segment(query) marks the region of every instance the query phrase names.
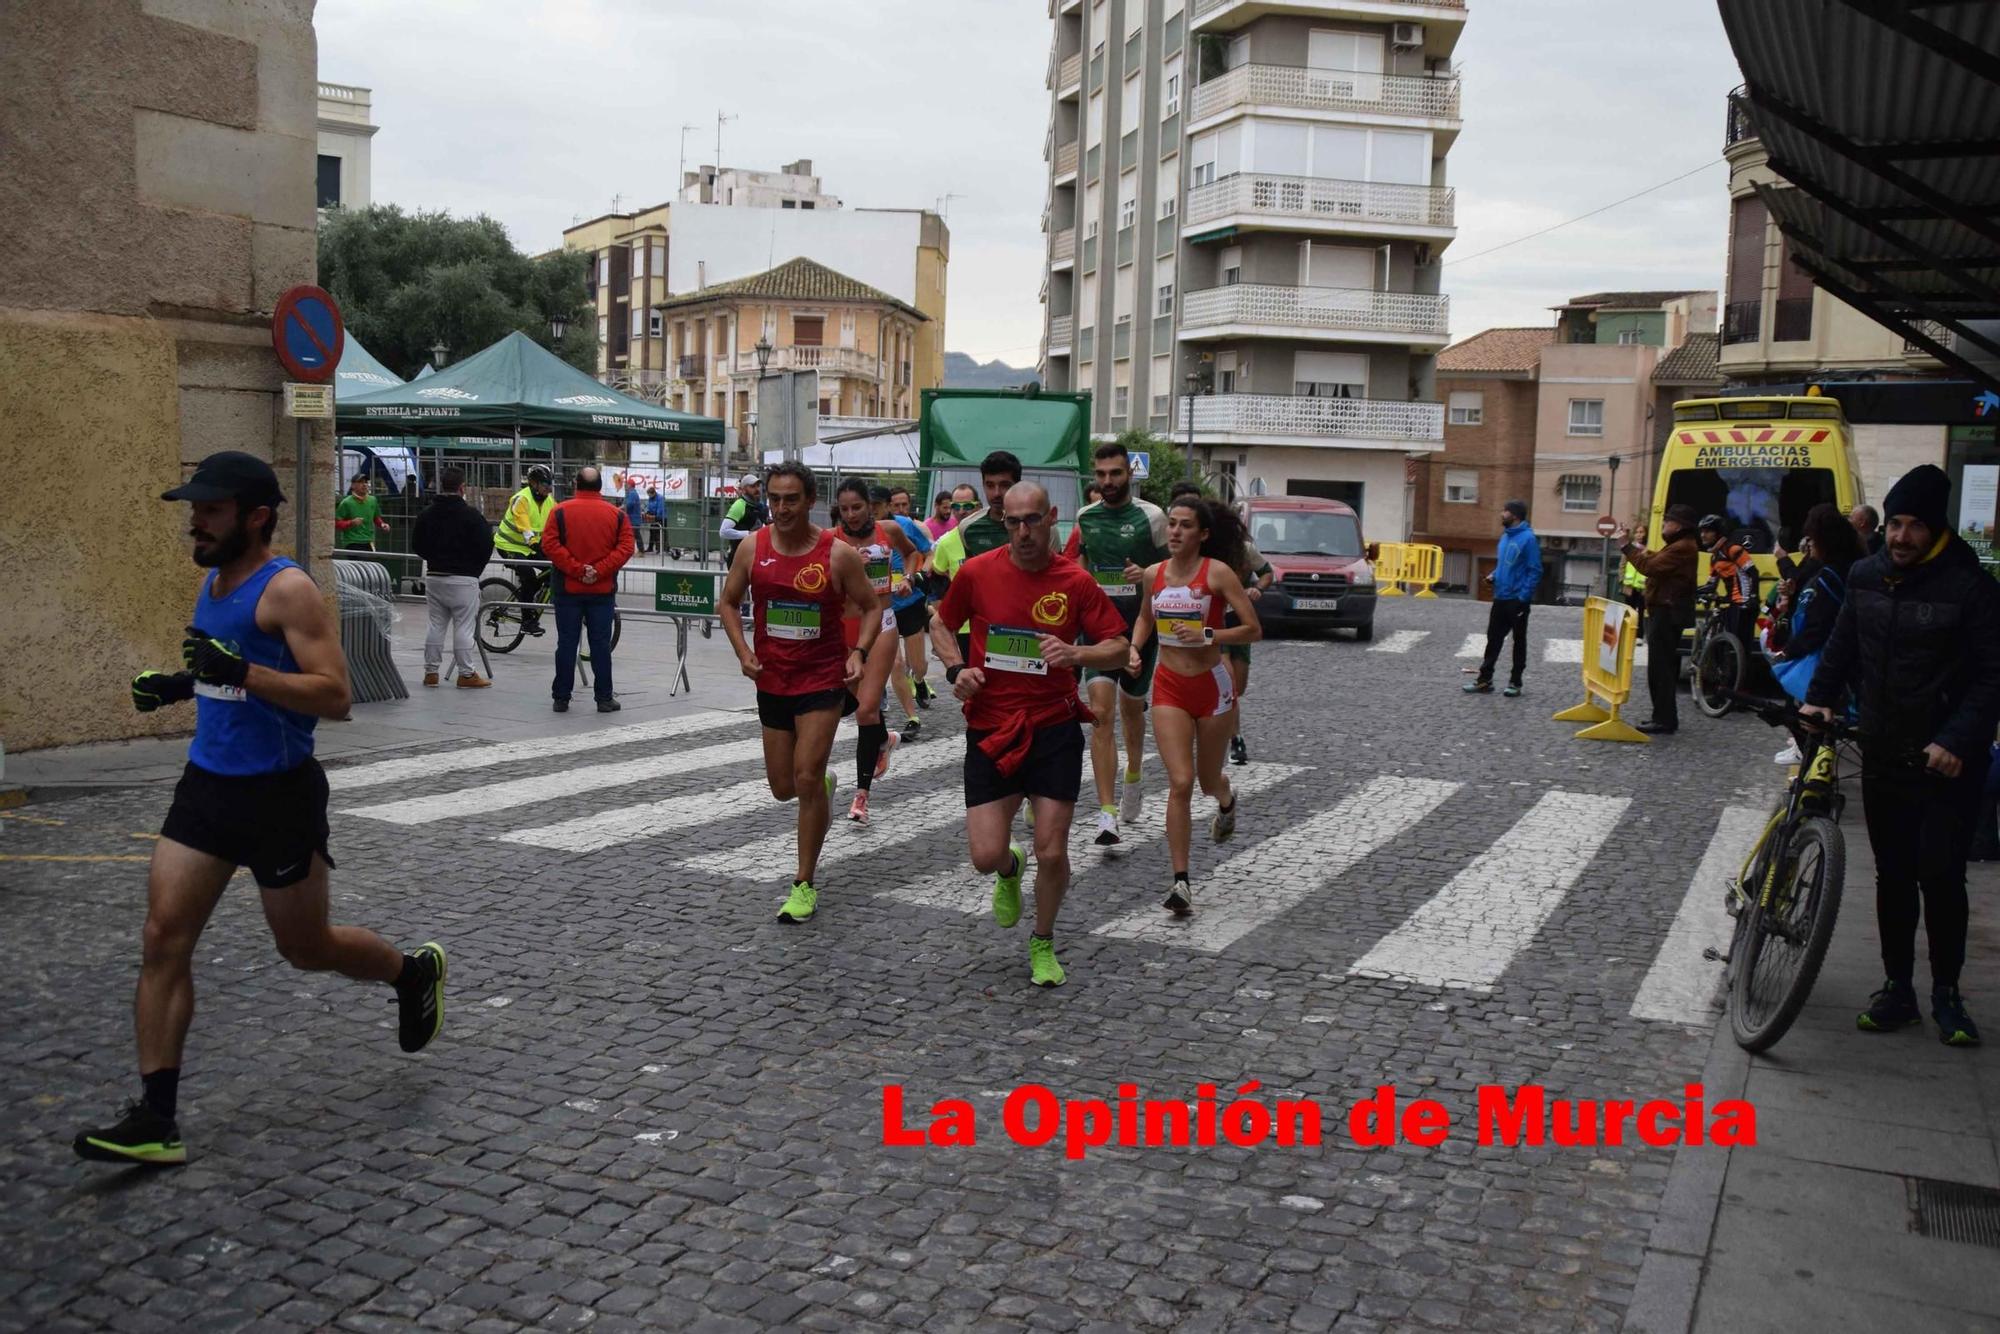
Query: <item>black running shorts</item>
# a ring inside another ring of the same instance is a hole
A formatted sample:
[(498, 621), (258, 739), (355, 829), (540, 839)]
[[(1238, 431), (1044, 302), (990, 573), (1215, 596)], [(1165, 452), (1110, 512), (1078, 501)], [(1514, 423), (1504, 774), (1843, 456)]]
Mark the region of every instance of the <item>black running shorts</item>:
[(1080, 792), (1085, 750), (1084, 734), (1078, 722), (1072, 720), (1040, 729), (1033, 736), (1027, 757), (1012, 776), (1004, 776), (977, 743), (989, 732), (968, 730), (964, 777), (967, 809), (1014, 795), (1037, 797), (1074, 804)]
[(855, 712), (859, 706), (856, 696), (844, 687), (795, 695), (779, 694), (761, 690), (756, 691), (759, 720), (763, 727), (788, 732), (796, 731), (796, 718), (801, 714), (839, 707), (843, 717)]
[(919, 600), (904, 607), (896, 608), (894, 612), (898, 637), (905, 638), (925, 633), (929, 619), (929, 607), (927, 601)]
[(282, 889), (305, 880), (316, 852), (330, 868), (335, 864), (328, 852), (328, 781), (319, 763), (311, 758), (282, 773), (241, 776), (218, 775), (188, 762), (176, 787), (160, 836), (249, 870), (261, 889)]

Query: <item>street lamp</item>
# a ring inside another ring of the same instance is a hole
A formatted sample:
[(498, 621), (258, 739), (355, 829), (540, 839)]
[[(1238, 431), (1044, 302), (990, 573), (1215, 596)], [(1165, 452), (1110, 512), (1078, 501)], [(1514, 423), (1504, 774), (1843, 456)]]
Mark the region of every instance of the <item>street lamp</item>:
[(757, 362), (760, 379), (767, 373), (769, 362), (774, 351), (774, 347), (767, 336), (760, 336), (759, 340), (752, 346)]
[(429, 350), (435, 368), (442, 369), (445, 364), (450, 350), (440, 338)]
[(1201, 384), (1201, 377), (1198, 371), (1190, 370), (1185, 377), (1187, 393), (1187, 435), (1185, 467), (1189, 478), (1193, 480), (1195, 467), (1194, 456), (1194, 401)]
[[(1611, 539), (1607, 536), (1604, 540), (1604, 564), (1606, 579), (1606, 597), (1617, 601), (1619, 576), (1622, 571), (1622, 560), (1614, 559)], [(1615, 519), (1618, 512), (1616, 506), (1616, 478), (1621, 459), (1614, 453), (1606, 458), (1610, 477), (1609, 496), (1605, 514)]]
[(560, 345), (567, 331), (567, 321), (564, 315), (558, 313), (551, 316), (549, 320), (549, 326), (552, 342)]

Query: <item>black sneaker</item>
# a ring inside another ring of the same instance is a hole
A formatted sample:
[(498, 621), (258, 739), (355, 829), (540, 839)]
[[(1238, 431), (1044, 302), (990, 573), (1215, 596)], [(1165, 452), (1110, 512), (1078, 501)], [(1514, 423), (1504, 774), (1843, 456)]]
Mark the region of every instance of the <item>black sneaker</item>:
[(914, 684), (913, 694), (921, 709), (928, 709), (935, 697), (935, 692), (934, 688), (927, 679), (918, 679)]
[(1229, 747), (1229, 753), (1231, 762), (1236, 765), (1245, 765), (1248, 761), (1247, 745), (1243, 737), (1239, 735), (1232, 738)]
[(621, 710), (622, 706), (616, 699), (602, 699), (596, 701), (596, 712), (601, 713), (613, 713)]
[(1176, 917), (1185, 917), (1191, 913), (1192, 903), (1192, 892), (1189, 880), (1176, 875), (1162, 906)]
[(1887, 980), (1882, 988), (1872, 995), (1869, 1007), (1856, 1017), (1857, 1029), (1870, 1032), (1892, 1032), (1921, 1023), (1921, 1017), (1912, 983)]
[(408, 984), (395, 987), (399, 1011), (399, 1043), (404, 1052), (412, 1053), (422, 1050), (442, 1029), (444, 1014), (444, 996), (448, 965), (444, 948), (435, 942), (426, 942), (411, 956), (415, 961)]
[(534, 621), (523, 621), (523, 632), (532, 637), (544, 637), (545, 629), (538, 620)]
[(1980, 1037), (1976, 1026), (1967, 1012), (1962, 997), (1956, 987), (1934, 989), (1931, 996), (1933, 1018), (1938, 1025), (1940, 1040), (1947, 1045), (1969, 1047), (1980, 1045)]
[(186, 1163), (186, 1151), (174, 1120), (162, 1116), (141, 1099), (130, 1105), (119, 1123), (107, 1128), (82, 1131), (74, 1140), (74, 1149), (79, 1157), (94, 1161), (162, 1165), (177, 1165)]
[(907, 719), (898, 731), (903, 741), (908, 742), (916, 740), (920, 737), (922, 724), (919, 719), (913, 717)]
[(1463, 692), (1468, 694), (1485, 693), (1492, 693), (1493, 685), (1490, 679), (1477, 679), (1462, 686)]

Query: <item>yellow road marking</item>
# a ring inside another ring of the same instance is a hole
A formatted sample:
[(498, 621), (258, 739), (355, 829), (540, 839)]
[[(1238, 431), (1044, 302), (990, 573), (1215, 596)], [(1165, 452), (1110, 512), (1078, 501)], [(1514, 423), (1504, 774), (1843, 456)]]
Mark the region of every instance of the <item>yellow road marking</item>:
[(150, 855), (136, 854), (107, 854), (85, 855), (50, 854), (0, 854), (0, 862), (65, 862), (88, 863), (113, 862), (150, 862)]
[(0, 812), (0, 819), (15, 820), (45, 826), (61, 826), (65, 824), (64, 820), (52, 818), (32, 816), (15, 812)]

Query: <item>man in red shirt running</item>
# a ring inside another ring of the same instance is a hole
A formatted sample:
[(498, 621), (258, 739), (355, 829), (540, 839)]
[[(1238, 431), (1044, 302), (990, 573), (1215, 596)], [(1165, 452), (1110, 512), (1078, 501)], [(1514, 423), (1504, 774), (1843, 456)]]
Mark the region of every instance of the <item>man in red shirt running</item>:
[[(738, 546), (716, 610), (745, 676), (756, 682), (767, 780), (774, 798), (799, 801), (797, 874), (778, 916), (781, 923), (800, 924), (815, 915), (817, 892), (812, 882), (828, 826), (833, 782), (826, 765), (840, 718), (858, 707), (854, 691), (881, 626), (878, 601), (858, 550), (809, 521), (817, 485), (811, 472), (796, 462), (774, 466), (765, 483), (770, 522)], [(753, 598), (755, 650), (744, 638), (740, 608), (747, 592)], [(858, 643), (850, 650), (841, 633), (842, 616), (860, 616)]]
[[(1013, 820), (1024, 796), (1031, 802), (1036, 863), (1034, 931), (1030, 938), (1031, 977), (1035, 986), (1060, 986), (1066, 977), (1053, 948), (1053, 927), (1070, 874), (1067, 845), (1085, 757), (1076, 669), (1110, 670), (1125, 664), (1129, 648), (1124, 620), (1087, 571), (1054, 550), (1055, 508), (1039, 483), (1019, 482), (1006, 491), (1001, 510), (1009, 544), (970, 559), (960, 566), (931, 624), (932, 641), (966, 716), (968, 745), (964, 769), (968, 839), (975, 868), (996, 874), (992, 903), (995, 921), (1009, 928), (1019, 919), (1025, 854), (1010, 838)], [(969, 661), (962, 660), (952, 627), (970, 624)]]

